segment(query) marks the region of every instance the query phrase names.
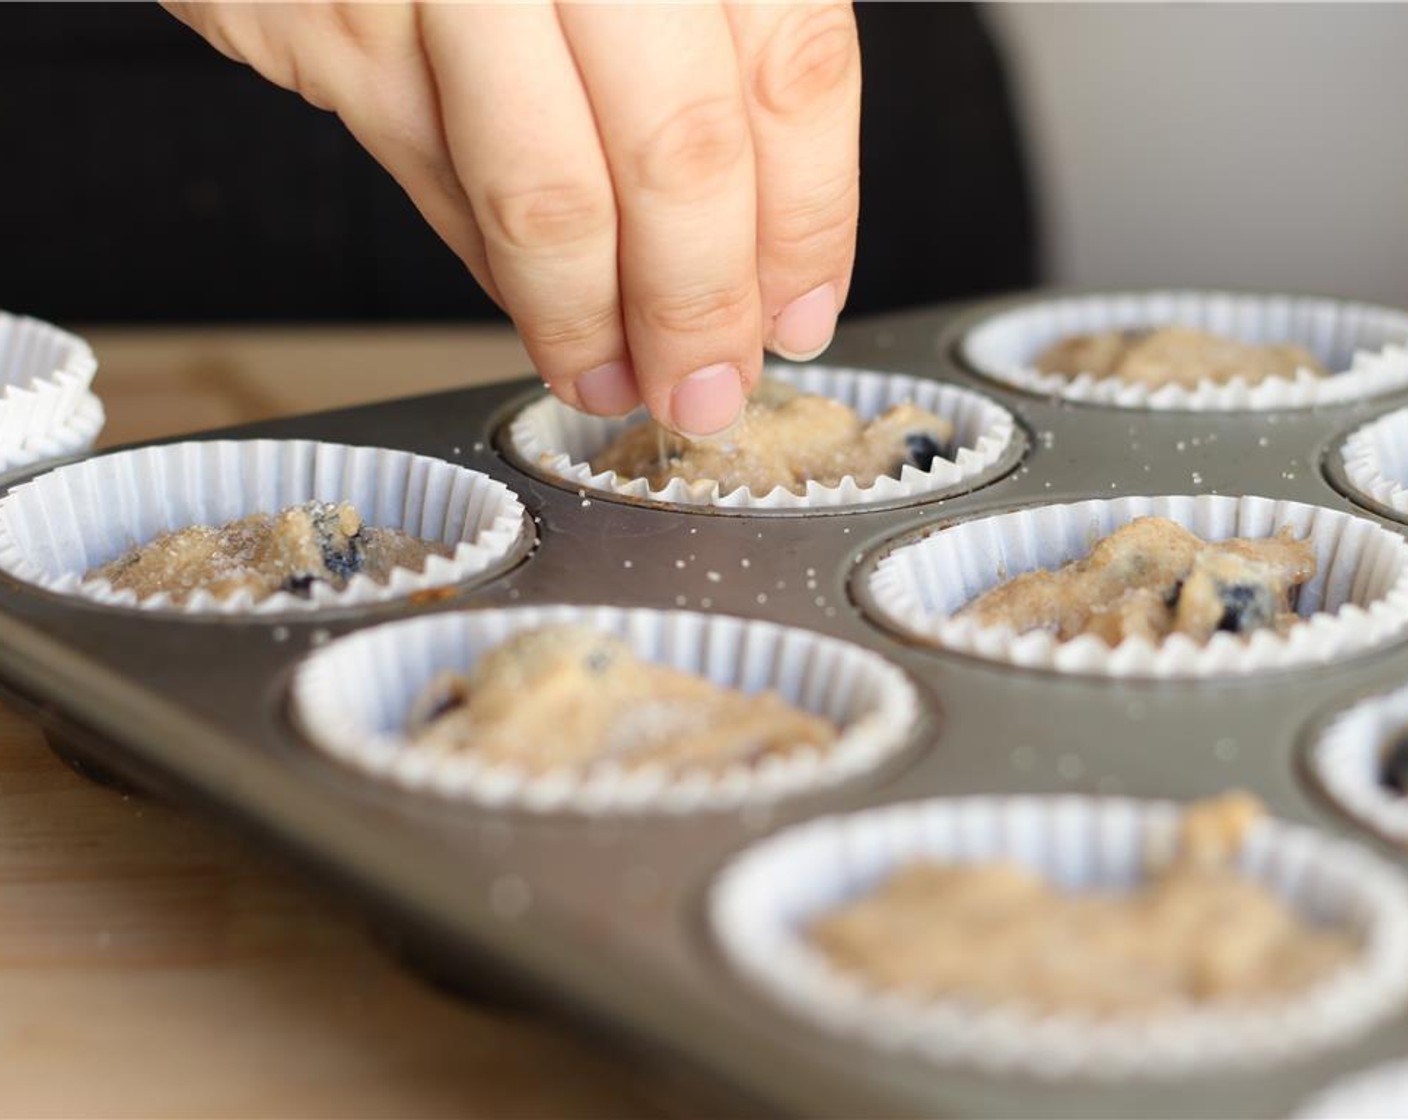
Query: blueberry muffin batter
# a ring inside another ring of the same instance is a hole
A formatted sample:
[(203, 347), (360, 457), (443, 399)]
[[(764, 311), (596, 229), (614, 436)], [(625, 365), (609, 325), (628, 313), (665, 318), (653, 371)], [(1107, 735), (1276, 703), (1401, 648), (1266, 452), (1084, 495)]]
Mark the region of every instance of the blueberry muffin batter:
[(1262, 815), (1260, 805), (1247, 795), (1234, 794), (1190, 807), (1184, 815), (1178, 849), (1140, 885), (1127, 892), (1074, 892), (1056, 886), (1014, 863), (959, 864), (917, 862), (901, 868), (864, 896), (821, 917), (809, 929), (810, 940), (838, 967), (876, 986), (933, 998), (946, 997), (982, 1005), (1017, 1005), (1037, 1013), (1084, 1013), (1100, 1017), (1147, 1016), (1219, 1002), (1270, 1000), (1303, 991), (1352, 959), (1358, 944), (1349, 930), (1316, 927), (1235, 867), (1246, 830)]
[(897, 477), (905, 463), (927, 472), (936, 457), (951, 458), (954, 427), (950, 422), (910, 404), (899, 404), (867, 423), (845, 404), (824, 396), (803, 393), (777, 381), (763, 381), (750, 398), (739, 421), (723, 434), (694, 440), (683, 439), (648, 421), (630, 428), (590, 462), (595, 472), (614, 470), (621, 478), (645, 478), (657, 490), (672, 479), (716, 481), (724, 494), (742, 487), (761, 497), (780, 487), (802, 495), (809, 480), (833, 487), (849, 475), (861, 486), (870, 486), (881, 476)]
[(281, 591), (307, 598), (316, 582), (341, 590), (357, 573), (386, 584), (394, 567), (422, 571), (429, 555), (450, 556), (453, 550), (443, 543), (422, 540), (399, 531), (366, 526), (353, 505), (311, 501), (273, 514), (259, 513), (217, 527), (200, 525), (165, 534), (86, 574), (86, 578), (105, 578), (116, 590), (134, 590), (140, 600), (165, 592), (175, 604), (182, 604), (201, 589), (222, 600), (245, 590), (257, 601)]
[(420, 695), (409, 718), (409, 735), (416, 747), (476, 758), (536, 775), (554, 771), (583, 772), (605, 764), (627, 770), (657, 765), (671, 772), (714, 773), (810, 751), (825, 751), (835, 743), (838, 729), (824, 719), (796, 709), (771, 692), (752, 695), (715, 685), (707, 679), (639, 659), (622, 640), (580, 625), (562, 624), (521, 632), (483, 656), (467, 675), (444, 673)]
[(1049, 346), (1036, 359), (1036, 368), (1043, 373), (1074, 377), (1084, 374), (1100, 378), (1114, 378), (1155, 389), (1170, 385), (1193, 389), (1203, 380), (1223, 384), (1239, 379), (1253, 386), (1273, 377), (1293, 379), (1301, 369), (1319, 377), (1329, 373), (1306, 349), (1290, 344), (1260, 345), (1245, 343), (1192, 328), (1172, 326), (1153, 330), (1115, 330), (1070, 336)]
[(1272, 538), (1206, 542), (1174, 521), (1147, 516), (1134, 521), (1097, 542), (1088, 556), (1054, 571), (1025, 572), (978, 597), (959, 611), (957, 617), (971, 617), (986, 625), (1006, 625), (1021, 633), (1044, 629), (1064, 642), (1086, 634), (1098, 637), (1113, 647), (1128, 638), (1141, 637), (1156, 644), (1173, 634), (1183, 634), (1202, 644), (1218, 631), (1246, 635), (1263, 629), (1283, 633), (1299, 619), (1292, 609), (1293, 592), (1315, 574), (1317, 564), (1310, 543), (1292, 539), (1286, 531)]

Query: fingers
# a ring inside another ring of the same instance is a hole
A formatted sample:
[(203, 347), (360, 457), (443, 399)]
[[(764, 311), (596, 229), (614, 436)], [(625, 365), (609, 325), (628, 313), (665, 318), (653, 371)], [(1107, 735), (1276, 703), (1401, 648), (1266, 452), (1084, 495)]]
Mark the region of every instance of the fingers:
[(781, 356), (802, 361), (817, 356), (829, 343), (848, 290), (854, 257), (859, 198), (860, 59), (853, 14), (848, 3), (727, 6), (727, 10), (737, 47), (756, 154), (758, 205), (758, 268), (766, 344)]
[(761, 368), (762, 339), (756, 256), (756, 192), (751, 141), (728, 21), (721, 8), (712, 5), (562, 6), (557, 12), (590, 101), (607, 160), (619, 217), (618, 257), (623, 323), (638, 385), (651, 412), (666, 425), (690, 435), (710, 434), (732, 424)]
[(786, 357), (809, 357), (827, 344), (850, 282), (856, 216), (859, 65), (851, 16), (845, 5), (717, 6), (242, 4), (174, 5), (169, 6), (221, 50), (338, 115), (405, 188), (433, 226), (513, 317), (539, 370), (561, 398), (592, 412), (619, 414), (644, 399), (658, 420), (689, 435), (711, 434), (733, 422), (760, 370), (764, 342)]
[(521, 5), (430, 5), (422, 10), (424, 37), (444, 112), (448, 145), (483, 235), (489, 264), (501, 295), (540, 374), (563, 400), (598, 414), (621, 414), (639, 403), (623, 325), (617, 280), (617, 216), (611, 181), (585, 90), (551, 4)]

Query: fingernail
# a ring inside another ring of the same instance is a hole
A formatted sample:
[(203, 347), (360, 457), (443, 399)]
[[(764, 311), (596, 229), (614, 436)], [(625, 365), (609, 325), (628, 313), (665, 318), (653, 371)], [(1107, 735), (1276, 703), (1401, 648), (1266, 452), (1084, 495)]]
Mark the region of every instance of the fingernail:
[(825, 283), (791, 302), (774, 319), (771, 350), (788, 360), (803, 361), (813, 359), (829, 346), (835, 330), (838, 311), (836, 293), (833, 285)]
[(580, 376), (574, 383), (579, 398), (583, 406), (588, 412), (601, 416), (618, 416), (629, 412), (641, 402), (633, 373), (629, 364), (623, 361), (613, 361), (593, 368)]
[(703, 436), (718, 432), (728, 427), (737, 419), (745, 400), (738, 368), (730, 364), (720, 363), (703, 368), (691, 374), (673, 390), (671, 405), (672, 426), (685, 436)]

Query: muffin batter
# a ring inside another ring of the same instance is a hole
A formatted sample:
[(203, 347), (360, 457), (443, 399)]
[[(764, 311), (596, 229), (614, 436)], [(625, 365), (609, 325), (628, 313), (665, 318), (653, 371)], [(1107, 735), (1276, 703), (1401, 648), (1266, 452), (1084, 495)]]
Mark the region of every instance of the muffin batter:
[(631, 427), (590, 462), (594, 472), (612, 470), (624, 478), (645, 477), (653, 488), (661, 488), (671, 479), (717, 481), (724, 494), (742, 487), (761, 497), (777, 487), (804, 494), (808, 480), (832, 487), (849, 475), (861, 486), (872, 485), (880, 476), (897, 476), (906, 463), (928, 472), (935, 457), (950, 458), (954, 427), (950, 422), (910, 404), (899, 404), (867, 423), (843, 403), (820, 395), (804, 394), (778, 381), (763, 381), (750, 398), (738, 422), (724, 434), (688, 441), (650, 421)]
[(959, 617), (972, 617), (985, 625), (1008, 625), (1020, 633), (1045, 629), (1064, 642), (1089, 633), (1113, 646), (1136, 635), (1156, 644), (1176, 632), (1204, 644), (1219, 630), (1244, 635), (1263, 629), (1283, 633), (1299, 619), (1292, 609), (1292, 592), (1316, 573), (1316, 559), (1310, 545), (1287, 534), (1256, 540), (1236, 538), (1209, 544), (1168, 518), (1141, 517), (1099, 541), (1088, 556), (1054, 571), (1042, 570), (1024, 573), (979, 596), (957, 613)]
[(1239, 379), (1253, 386), (1273, 377), (1294, 379), (1300, 369), (1321, 377), (1328, 372), (1312, 354), (1297, 345), (1252, 345), (1192, 328), (1173, 326), (1153, 330), (1115, 330), (1070, 336), (1051, 345), (1038, 356), (1035, 367), (1043, 373), (1072, 377), (1086, 374), (1099, 378), (1114, 378), (1155, 389), (1172, 384), (1193, 389), (1203, 380), (1223, 384)]
[(1349, 931), (1317, 928), (1288, 908), (1275, 894), (1235, 869), (1244, 831), (1261, 816), (1261, 807), (1247, 795), (1234, 794), (1187, 809), (1177, 852), (1142, 885), (1126, 893), (1071, 892), (1054, 886), (1016, 863), (963, 864), (917, 862), (900, 869), (868, 894), (822, 917), (809, 928), (810, 939), (834, 964), (882, 989), (899, 989), (927, 997), (952, 997), (982, 1005), (1019, 1005), (1037, 1013), (1075, 1012), (1104, 1017), (1153, 1015), (1218, 1001), (1239, 1002), (1288, 996), (1308, 988), (1351, 959), (1358, 945)]
[(585, 626), (565, 624), (521, 632), (481, 658), (468, 675), (442, 674), (418, 699), (409, 720), (409, 734), (416, 747), (473, 756), (537, 775), (556, 770), (583, 771), (605, 763), (627, 770), (653, 765), (672, 771), (720, 772), (794, 754), (830, 749), (838, 733), (830, 722), (792, 707), (773, 692), (750, 695), (716, 685), (700, 677), (638, 659), (623, 641)]
[(197, 525), (163, 535), (88, 573), (85, 578), (102, 578), (118, 590), (132, 589), (142, 600), (165, 591), (174, 603), (184, 603), (199, 589), (222, 599), (246, 590), (258, 601), (282, 590), (306, 598), (314, 583), (325, 583), (340, 590), (358, 573), (386, 584), (394, 567), (422, 571), (429, 555), (451, 556), (453, 550), (442, 543), (422, 540), (399, 531), (366, 526), (353, 505), (310, 502), (271, 514), (259, 513), (216, 527)]

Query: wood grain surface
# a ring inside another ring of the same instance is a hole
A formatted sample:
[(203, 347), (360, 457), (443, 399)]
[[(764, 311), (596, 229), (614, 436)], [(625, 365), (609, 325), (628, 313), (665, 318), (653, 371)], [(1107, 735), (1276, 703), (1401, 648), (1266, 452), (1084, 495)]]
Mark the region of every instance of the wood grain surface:
[[(94, 786), (51, 755), (34, 725), (0, 708), (0, 1115), (15, 1117), (400, 1117), (653, 1116), (676, 1112), (672, 1099), (625, 1064), (546, 1024), (452, 1000), (390, 963), (348, 911), (245, 843), (179, 809)], [(366, 330), (86, 331), (102, 362), (96, 385), (109, 411), (103, 446), (522, 374), (529, 367), (512, 333), (494, 328), (431, 329)]]

